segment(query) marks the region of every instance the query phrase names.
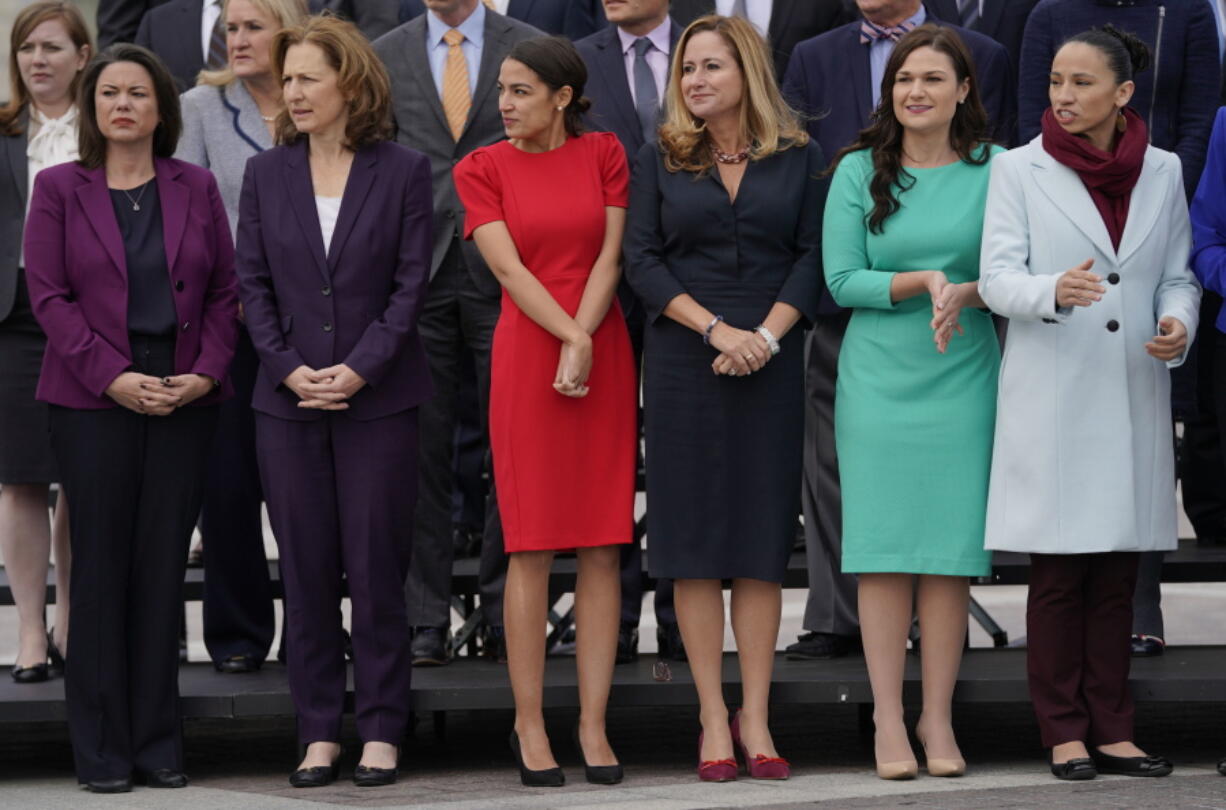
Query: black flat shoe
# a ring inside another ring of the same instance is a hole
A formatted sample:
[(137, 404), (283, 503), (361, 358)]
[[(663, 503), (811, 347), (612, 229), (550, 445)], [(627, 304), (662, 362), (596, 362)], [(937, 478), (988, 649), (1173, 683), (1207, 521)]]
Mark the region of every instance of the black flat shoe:
[(129, 778), (118, 778), (116, 779), (109, 779), (91, 780), (84, 783), (83, 787), (90, 792), (107, 794), (131, 792), (132, 788), (132, 780)]
[(353, 781), (356, 786), (363, 787), (374, 787), (394, 784), (398, 777), (398, 768), (386, 768), (370, 767), (359, 764), (354, 771)]
[(187, 787), (189, 779), (183, 772), (172, 769), (156, 769), (152, 771), (135, 771), (134, 779), (135, 784), (147, 786), (153, 788), (166, 788), (170, 789)]
[(1141, 757), (1117, 757), (1106, 754), (1098, 750), (1093, 750), (1091, 754), (1096, 767), (1099, 773), (1141, 777), (1163, 777), (1169, 775), (1173, 770), (1173, 763), (1162, 757), (1153, 755)]
[(289, 778), (290, 785), (297, 788), (310, 788), (326, 786), (336, 781), (339, 775), (339, 756), (338, 760), (329, 766), (317, 766), (299, 769), (292, 773)]
[(1062, 780), (1079, 781), (1094, 779), (1099, 774), (1094, 761), (1090, 758), (1075, 758), (1062, 763), (1050, 762), (1051, 773), (1057, 778)]
[(557, 767), (540, 770), (530, 770), (525, 766), (517, 733), (512, 729), (509, 739), (510, 747), (516, 758), (520, 774), (522, 785), (529, 787), (559, 787), (565, 785), (565, 777), (561, 768)]
[(623, 767), (620, 763), (606, 766), (592, 766), (588, 764), (579, 737), (579, 731), (577, 725), (573, 730), (573, 740), (576, 748), (580, 755), (584, 765), (585, 778), (588, 783), (603, 785), (611, 785), (620, 783), (624, 777)]
[(619, 627), (618, 641), (615, 662), (618, 665), (637, 662), (639, 655), (638, 650), (639, 636), (638, 626), (623, 624)]
[(1155, 657), (1163, 655), (1165, 646), (1164, 639), (1155, 636), (1135, 634), (1131, 636), (1130, 648), (1132, 657)]
[(53, 640), (53, 628), (47, 632), (47, 647), (49, 663), (48, 675), (52, 677), (62, 677), (66, 668), (66, 660)]
[(214, 663), (214, 667), (218, 672), (230, 674), (241, 674), (252, 673), (258, 671), (262, 663), (252, 656), (244, 655), (235, 655)]
[(28, 684), (44, 682), (50, 678), (48, 663), (39, 663), (28, 667), (23, 667), (14, 665), (11, 672), (11, 676), (14, 682), (21, 684)]

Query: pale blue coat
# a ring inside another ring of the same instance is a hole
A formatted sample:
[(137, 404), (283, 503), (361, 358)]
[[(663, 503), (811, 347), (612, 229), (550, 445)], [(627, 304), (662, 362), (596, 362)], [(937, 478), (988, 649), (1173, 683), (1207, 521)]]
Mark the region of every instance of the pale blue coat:
[[(1117, 256), (1102, 219), (1080, 177), (1045, 152), (1040, 135), (1028, 144), (993, 159), (981, 251), (980, 295), (993, 311), (1010, 319), (1002, 362), (987, 517), (986, 546), (990, 549), (1045, 553), (1173, 550), (1177, 540), (1175, 482), (1168, 368), (1181, 364), (1183, 357), (1166, 364), (1147, 355), (1144, 345), (1156, 334), (1159, 317), (1174, 316), (1196, 335), (1201, 290), (1188, 266), (1191, 236), (1179, 160), (1174, 154), (1149, 146), (1131, 203)], [(1086, 308), (1055, 308), (1057, 277), (1090, 257), (1107, 290), (1102, 299)]]

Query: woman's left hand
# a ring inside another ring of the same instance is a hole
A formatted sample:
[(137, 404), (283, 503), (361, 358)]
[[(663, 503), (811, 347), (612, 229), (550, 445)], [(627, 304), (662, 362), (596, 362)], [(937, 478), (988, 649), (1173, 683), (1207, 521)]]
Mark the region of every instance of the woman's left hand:
[(1155, 358), (1165, 362), (1174, 360), (1182, 355), (1186, 349), (1188, 339), (1187, 330), (1184, 324), (1176, 318), (1168, 316), (1163, 318), (1158, 322), (1159, 334), (1152, 339), (1145, 347), (1148, 354)]
[(307, 373), (312, 382), (302, 387), (309, 394), (325, 394), (330, 396), (304, 400), (299, 403), (299, 407), (329, 410), (343, 410), (347, 408), (347, 401), (365, 385), (365, 381), (360, 375), (345, 364), (340, 364)]
[(185, 374), (162, 378), (162, 383), (165, 388), (181, 398), (175, 407), (181, 407), (202, 397), (211, 392), (216, 386), (215, 380), (205, 375), (197, 374)]
[(933, 317), (929, 325), (934, 331), (933, 338), (939, 353), (945, 353), (955, 331), (960, 335), (964, 334), (963, 328), (959, 322), (960, 314), (966, 299), (967, 284), (951, 284), (943, 285), (937, 297), (933, 298)]
[[(759, 365), (758, 370), (764, 369), (772, 357), (770, 348), (760, 333), (752, 332), (752, 338), (753, 356)], [(730, 355), (726, 353), (722, 353), (715, 358), (712, 364), (712, 369), (716, 374), (734, 376), (740, 376), (736, 364)], [(750, 374), (754, 373), (751, 366)]]

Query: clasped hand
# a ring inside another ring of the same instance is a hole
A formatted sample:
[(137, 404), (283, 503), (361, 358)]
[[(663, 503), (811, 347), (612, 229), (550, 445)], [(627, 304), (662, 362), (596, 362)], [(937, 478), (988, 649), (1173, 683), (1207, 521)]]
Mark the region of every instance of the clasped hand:
[(215, 386), (213, 380), (203, 375), (187, 374), (164, 377), (156, 377), (136, 372), (124, 372), (114, 379), (104, 393), (121, 406), (144, 415), (165, 416), (210, 392)]
[(933, 339), (939, 353), (945, 353), (954, 334), (963, 335), (964, 330), (959, 321), (961, 311), (966, 304), (968, 288), (975, 286), (973, 282), (959, 284), (950, 282), (943, 271), (932, 271), (928, 281), (928, 291), (931, 298), (933, 315), (930, 325), (933, 331)]
[(348, 409), (348, 400), (365, 385), (365, 381), (360, 375), (344, 364), (338, 364), (324, 369), (314, 370), (304, 365), (300, 366), (284, 379), (284, 384), (300, 397), (299, 408), (317, 409), (331, 411)]
[(553, 388), (562, 395), (574, 398), (582, 398), (589, 393), (588, 381), (592, 366), (593, 354), (592, 339), (583, 331), (574, 341), (562, 341)]
[(721, 321), (712, 329), (708, 343), (721, 352), (712, 363), (712, 368), (715, 374), (734, 376), (743, 376), (763, 369), (772, 357), (770, 348), (764, 338), (755, 331), (743, 330), (728, 325)]

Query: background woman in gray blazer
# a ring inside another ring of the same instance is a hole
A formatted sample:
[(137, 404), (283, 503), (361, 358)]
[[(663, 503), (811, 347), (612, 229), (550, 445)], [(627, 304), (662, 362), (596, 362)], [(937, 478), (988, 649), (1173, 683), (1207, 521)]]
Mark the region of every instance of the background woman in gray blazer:
[[(11, 29), (9, 66), (11, 99), (0, 111), (0, 255), (0, 550), (18, 611), (20, 645), (12, 676), (19, 684), (43, 681), (49, 677), (49, 653), (59, 665), (57, 647), (65, 650), (68, 628), (68, 586), (69, 558), (66, 508), (58, 509), (53, 533), (47, 514), (48, 485), (57, 478), (49, 441), (46, 405), (34, 399), (46, 340), (31, 311), (21, 246), (30, 188), (39, 170), (77, 157), (76, 91), (81, 73), (93, 50), (84, 19), (74, 3), (40, 2), (24, 8)], [(44, 617), (47, 568), (54, 533), (57, 568), (55, 639), (47, 632)]]
[[(260, 669), (275, 634), (273, 599), (264, 552), (261, 513), (262, 494), (255, 452), (255, 428), (251, 403), (259, 361), (246, 330), (242, 325), (230, 376), (236, 395), (223, 403), (206, 476), (200, 527), (208, 552), (204, 555), (205, 579), (203, 624), (205, 645), (217, 671), (242, 674)], [(181, 95), (184, 128), (175, 157), (213, 170), (233, 233), (237, 230), (239, 197), (246, 160), (274, 145), (272, 124), (281, 105), (280, 79), (272, 70), (270, 50), (273, 37), (280, 29), (302, 23), (308, 15), (306, 0), (226, 0), (222, 11), (227, 43), (227, 67), (200, 73), (198, 86)]]

